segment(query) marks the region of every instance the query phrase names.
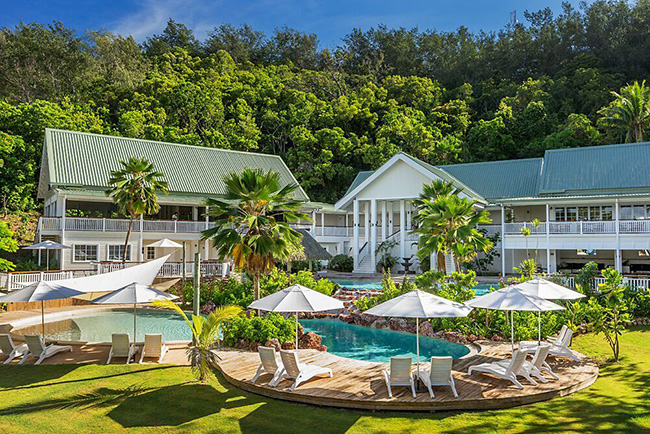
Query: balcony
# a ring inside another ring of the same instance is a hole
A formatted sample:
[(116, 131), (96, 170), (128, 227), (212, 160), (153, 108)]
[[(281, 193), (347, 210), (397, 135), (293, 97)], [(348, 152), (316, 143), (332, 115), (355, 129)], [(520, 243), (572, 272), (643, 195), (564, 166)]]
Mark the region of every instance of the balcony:
[[(214, 223), (210, 222), (202, 221), (168, 220), (134, 220), (132, 231), (135, 232), (164, 233), (199, 233), (204, 230), (214, 227)], [(129, 219), (124, 219), (91, 218), (77, 217), (65, 217), (65, 230), (70, 231), (101, 232), (124, 232), (128, 231)], [(60, 217), (41, 217), (39, 220), (39, 229), (43, 232), (60, 232), (63, 228), (63, 223), (64, 219)]]
[[(552, 235), (580, 235), (603, 234), (616, 234), (618, 225), (618, 233), (623, 234), (650, 234), (650, 220), (625, 220), (615, 221), (612, 220), (608, 221), (559, 221), (541, 222), (539, 226), (535, 227), (529, 222), (505, 223), (505, 235), (521, 235), (521, 231), (525, 228), (531, 231), (531, 235), (546, 235), (548, 225), (548, 233)], [(485, 227), (489, 231), (501, 230), (500, 225), (482, 225), (481, 228)]]

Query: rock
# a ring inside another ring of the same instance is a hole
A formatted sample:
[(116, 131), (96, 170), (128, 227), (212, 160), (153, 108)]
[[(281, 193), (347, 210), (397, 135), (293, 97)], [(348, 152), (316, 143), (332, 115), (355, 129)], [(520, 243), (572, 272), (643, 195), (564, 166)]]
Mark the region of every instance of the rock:
[(287, 341), (283, 343), (281, 347), (285, 350), (290, 350), (295, 349), (295, 343), (292, 341)]
[(467, 336), (467, 340), (472, 343), (480, 339), (479, 338), (479, 337), (473, 334), (471, 334)]
[(267, 340), (264, 345), (264, 346), (273, 348), (277, 351), (279, 351), (283, 348), (282, 347), (278, 339), (277, 338), (273, 338), (268, 340)]
[(326, 352), (327, 350), (327, 346), (323, 345), (321, 345), (317, 348), (316, 349), (321, 352)]
[(200, 313), (203, 314), (208, 314), (215, 310), (217, 308), (216, 307), (215, 303), (210, 300), (207, 303), (200, 308)]
[(314, 332), (308, 332), (299, 338), (298, 345), (299, 343), (299, 348), (306, 349), (318, 349), (322, 344), (322, 337)]
[(391, 318), (389, 321), (389, 326), (391, 330), (401, 331), (405, 331), (407, 328), (407, 321), (402, 318)]
[(496, 334), (492, 336), (490, 340), (497, 342), (499, 342), (503, 341), (502, 337), (498, 335), (496, 335)]
[(433, 337), (435, 333), (431, 324), (429, 321), (425, 321), (421, 323), (419, 327), (419, 331), (420, 335), (427, 337)]
[(380, 329), (384, 329), (389, 328), (389, 324), (387, 320), (382, 318), (380, 318), (373, 322), (371, 326), (373, 328)]
[(341, 322), (349, 323), (353, 321), (351, 315), (341, 314), (338, 315), (338, 320), (343, 321)]
[(257, 352), (259, 347), (263, 345), (262, 344), (261, 342), (252, 342), (251, 344), (250, 342), (249, 349), (252, 351)]
[(246, 339), (240, 339), (236, 342), (235, 347), (236, 348), (241, 349), (245, 349), (249, 348), (250, 344), (250, 342)]
[(371, 325), (376, 319), (376, 317), (372, 315), (368, 315), (363, 313), (359, 314), (358, 313), (353, 315), (354, 319), (354, 323), (361, 326), (365, 326), (367, 327)]

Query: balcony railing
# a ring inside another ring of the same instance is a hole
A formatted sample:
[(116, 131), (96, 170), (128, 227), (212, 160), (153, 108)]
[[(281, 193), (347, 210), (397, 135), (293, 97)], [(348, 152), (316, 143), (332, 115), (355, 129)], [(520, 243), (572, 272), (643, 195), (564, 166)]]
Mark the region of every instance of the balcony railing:
[[(183, 233), (198, 233), (206, 229), (214, 227), (214, 223), (210, 222), (200, 221), (166, 220), (134, 220), (132, 230), (134, 232)], [(129, 219), (124, 219), (91, 218), (79, 217), (65, 217), (65, 231), (115, 232), (124, 232), (128, 231)], [(63, 219), (59, 217), (41, 217), (39, 224), (41, 231), (60, 231), (63, 227)]]
[[(229, 272), (229, 264), (210, 261), (205, 261), (200, 264), (201, 276), (219, 276), (226, 277)], [(181, 277), (183, 271), (182, 262), (165, 262), (159, 271), (158, 277)], [(101, 262), (97, 264), (97, 273), (101, 274), (115, 271), (141, 264), (140, 262), (129, 262), (125, 263), (117, 262)], [(185, 273), (186, 277), (192, 277), (194, 270), (194, 262), (185, 262)]]
[[(530, 222), (505, 223), (505, 235), (521, 235), (523, 227), (529, 229), (532, 235), (543, 235), (547, 233), (547, 224), (548, 226), (548, 233), (554, 235), (568, 234), (572, 235), (583, 234), (615, 234), (617, 222), (613, 220), (609, 221), (559, 221), (541, 222), (538, 227), (533, 226)], [(624, 234), (650, 234), (650, 220), (620, 220), (618, 223), (619, 233)], [(478, 227), (484, 227), (494, 231), (496, 226), (498, 232), (501, 231), (500, 225), (482, 225)]]

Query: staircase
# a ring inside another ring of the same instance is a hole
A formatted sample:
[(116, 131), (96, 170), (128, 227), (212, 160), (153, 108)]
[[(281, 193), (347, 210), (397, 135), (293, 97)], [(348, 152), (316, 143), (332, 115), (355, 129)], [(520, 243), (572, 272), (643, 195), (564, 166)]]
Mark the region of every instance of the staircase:
[(360, 261), (358, 266), (354, 271), (358, 273), (375, 273), (376, 271), (373, 267), (371, 261), (370, 255), (366, 255)]

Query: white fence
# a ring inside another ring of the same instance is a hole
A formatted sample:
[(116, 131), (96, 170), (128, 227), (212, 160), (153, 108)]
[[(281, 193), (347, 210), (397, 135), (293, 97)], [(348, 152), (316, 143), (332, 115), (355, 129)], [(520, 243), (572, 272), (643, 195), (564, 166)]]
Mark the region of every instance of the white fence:
[[(216, 262), (201, 262), (200, 269), (202, 276), (219, 276), (226, 277), (229, 273), (229, 264)], [(165, 262), (158, 273), (158, 277), (181, 277), (183, 272), (182, 262)], [(117, 262), (103, 262), (97, 264), (97, 273), (101, 274), (119, 270), (141, 264), (138, 262), (129, 262), (125, 263)], [(194, 269), (194, 262), (185, 262), (185, 269), (186, 277), (192, 277)]]
[[(650, 278), (644, 278), (624, 277), (623, 279), (625, 283), (630, 285), (630, 287), (636, 290), (650, 289)], [(566, 285), (571, 288), (575, 290), (575, 279), (572, 275), (568, 277), (563, 277)], [(600, 284), (605, 283), (605, 278), (597, 277), (594, 282), (594, 289), (597, 290)]]
[[(215, 227), (213, 222), (199, 221), (163, 220), (133, 220), (132, 232), (184, 233), (198, 233), (204, 230)], [(129, 219), (84, 218), (79, 217), (65, 217), (65, 231), (116, 232), (127, 232), (129, 224)], [(60, 231), (63, 227), (63, 219), (59, 217), (41, 217), (39, 222), (40, 230), (45, 232)]]
[(4, 273), (0, 276), (0, 287), (6, 288), (9, 290), (15, 290), (39, 281), (52, 281), (71, 278), (75, 276), (72, 271), (59, 271), (57, 272), (26, 272)]
[[(520, 235), (524, 228), (530, 230), (531, 234), (546, 234), (548, 224), (548, 233), (553, 234), (616, 234), (616, 223), (615, 219), (610, 221), (559, 221), (541, 222), (538, 227), (533, 226), (531, 222), (525, 222), (505, 223), (505, 234), (510, 235)], [(650, 233), (650, 220), (622, 220), (618, 222), (619, 233), (625, 234), (646, 233)], [(500, 225), (480, 225), (479, 228), (488, 228), (488, 230), (494, 230), (498, 227), (498, 232), (501, 232)]]

